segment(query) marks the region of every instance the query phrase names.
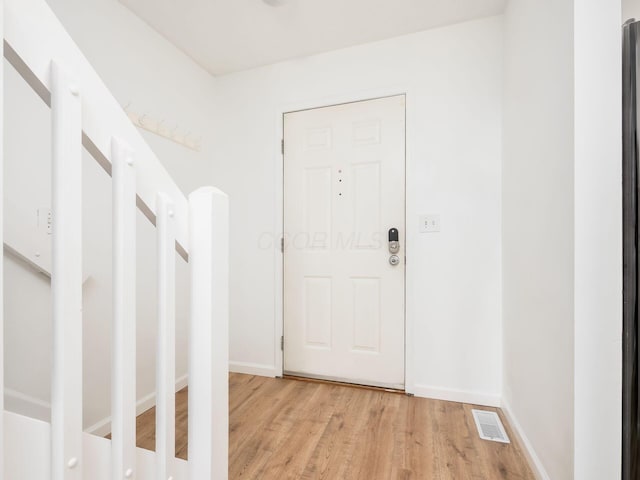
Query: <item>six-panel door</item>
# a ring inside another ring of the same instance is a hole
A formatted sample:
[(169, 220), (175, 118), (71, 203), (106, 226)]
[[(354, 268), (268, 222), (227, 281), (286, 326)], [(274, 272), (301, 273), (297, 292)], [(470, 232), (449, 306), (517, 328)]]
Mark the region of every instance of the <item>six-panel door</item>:
[[(285, 151), (284, 158), (284, 216), (285, 238), (284, 269), (284, 326), (285, 338), (284, 369), (286, 373), (371, 385), (404, 388), (404, 332), (405, 142), (405, 96), (402, 95), (284, 114)], [(400, 249), (396, 266), (390, 263), (388, 230), (398, 228)]]

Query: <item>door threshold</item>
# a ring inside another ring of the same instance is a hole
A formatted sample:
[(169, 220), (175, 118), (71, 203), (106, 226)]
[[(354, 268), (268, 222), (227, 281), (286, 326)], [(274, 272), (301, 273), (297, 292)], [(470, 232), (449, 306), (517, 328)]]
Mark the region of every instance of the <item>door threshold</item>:
[(342, 386), (388, 393), (399, 394), (405, 395), (406, 393), (404, 389), (399, 389), (352, 383), (342, 381), (322, 379), (289, 374), (284, 374), (282, 378), (286, 379), (306, 382), (311, 383), (325, 384), (337, 386)]

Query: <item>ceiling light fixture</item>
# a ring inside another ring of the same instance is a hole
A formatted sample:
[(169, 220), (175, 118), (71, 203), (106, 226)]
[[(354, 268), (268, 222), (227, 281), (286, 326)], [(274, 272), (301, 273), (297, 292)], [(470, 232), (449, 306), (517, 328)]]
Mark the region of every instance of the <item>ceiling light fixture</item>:
[(264, 3), (273, 7), (278, 7), (288, 3), (288, 0), (263, 0)]

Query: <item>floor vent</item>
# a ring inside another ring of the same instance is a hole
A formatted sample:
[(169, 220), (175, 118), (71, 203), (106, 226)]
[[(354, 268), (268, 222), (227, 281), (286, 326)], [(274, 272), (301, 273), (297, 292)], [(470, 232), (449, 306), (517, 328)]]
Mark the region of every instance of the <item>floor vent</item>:
[(472, 411), (475, 422), (481, 439), (504, 443), (510, 443), (510, 442), (503, 425), (497, 413), (492, 411), (477, 410), (473, 409)]

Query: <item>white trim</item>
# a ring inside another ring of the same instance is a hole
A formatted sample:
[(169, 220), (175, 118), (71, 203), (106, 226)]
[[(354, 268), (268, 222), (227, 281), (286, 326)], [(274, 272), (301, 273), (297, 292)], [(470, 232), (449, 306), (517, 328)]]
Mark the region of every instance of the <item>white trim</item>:
[[(366, 89), (327, 96), (320, 96), (302, 100), (281, 102), (276, 109), (275, 116), (274, 156), (275, 162), (275, 216), (274, 220), (275, 310), (274, 364), (276, 372), (275, 376), (284, 375), (284, 353), (279, 346), (284, 332), (283, 279), (283, 258), (280, 248), (280, 238), (284, 230), (283, 212), (284, 170), (284, 156), (281, 150), (281, 141), (284, 137), (283, 117), (285, 113), (303, 110), (401, 95), (405, 95), (405, 179), (410, 177), (409, 151), (410, 152), (409, 138), (414, 138), (409, 134), (412, 128), (409, 122), (411, 89), (404, 85), (396, 85), (383, 88)], [(414, 394), (413, 375), (413, 338), (414, 324), (408, 301), (410, 263), (407, 259), (405, 266), (405, 296), (404, 300), (405, 310), (405, 392)], [(413, 245), (409, 237), (410, 199), (412, 198), (409, 184), (405, 181), (405, 255), (409, 260)]]
[[(111, 416), (110, 416), (97, 422), (91, 426), (85, 429), (86, 433), (98, 436), (103, 437), (111, 432)], [(136, 416), (145, 412), (155, 406), (155, 401), (156, 393), (152, 392), (139, 400), (136, 404)], [(176, 379), (176, 392), (180, 391), (188, 385), (188, 375), (186, 374)]]
[(547, 473), (541, 461), (512, 411), (510, 405), (503, 397), (501, 409), (505, 416), (524, 453), (533, 472), (537, 480), (550, 480), (550, 477)]
[(5, 410), (21, 415), (37, 419), (43, 421), (50, 422), (50, 412), (51, 406), (49, 402), (40, 399), (17, 391), (9, 388), (4, 388)]
[(416, 384), (412, 393), (416, 396), (426, 398), (463, 403), (477, 405), (493, 407), (501, 407), (501, 396), (497, 394), (471, 391), (459, 390)]
[(278, 376), (282, 376), (284, 372), (284, 352), (281, 346), (281, 339), (284, 334), (284, 291), (283, 287), (284, 277), (284, 256), (281, 250), (281, 241), (284, 231), (283, 209), (284, 205), (284, 155), (282, 151), (282, 142), (284, 138), (284, 113), (288, 110), (284, 105), (276, 110), (275, 118), (274, 147), (274, 184), (275, 190), (274, 199), (275, 203), (273, 225), (274, 243), (273, 247), (274, 259), (274, 341), (274, 365)]
[[(275, 365), (267, 365), (244, 362), (237, 362), (229, 361), (229, 372), (269, 377), (281, 376), (281, 371)], [(278, 348), (279, 350), (279, 343)]]

